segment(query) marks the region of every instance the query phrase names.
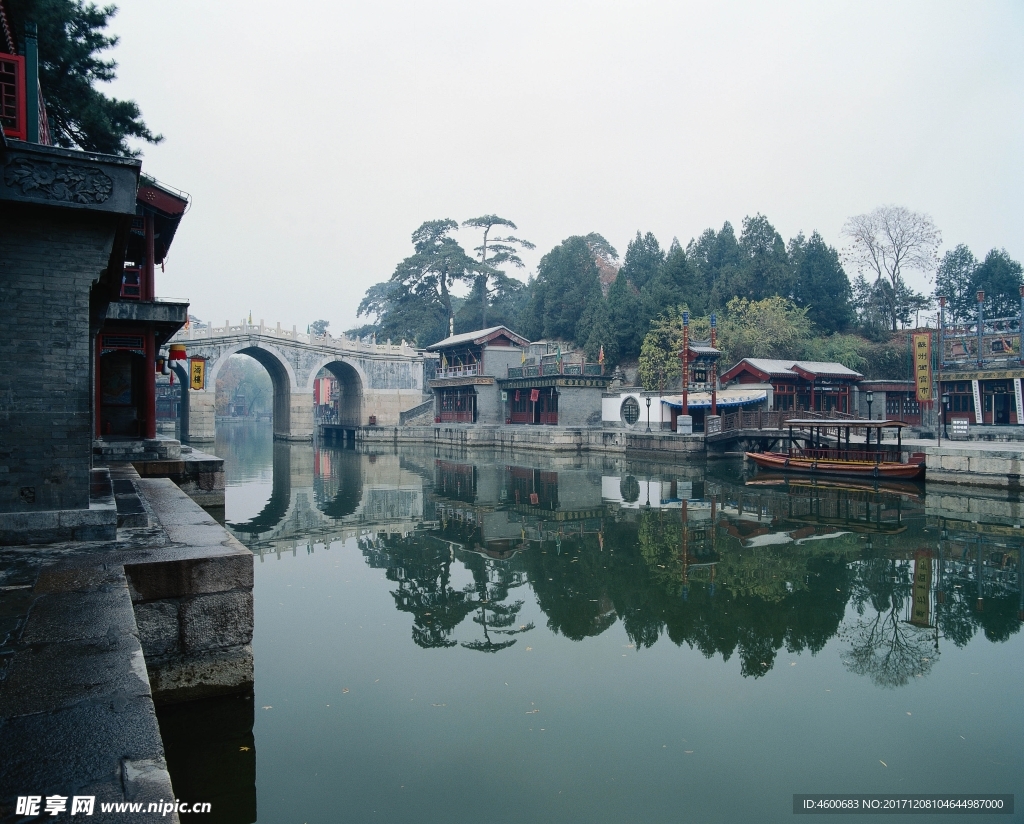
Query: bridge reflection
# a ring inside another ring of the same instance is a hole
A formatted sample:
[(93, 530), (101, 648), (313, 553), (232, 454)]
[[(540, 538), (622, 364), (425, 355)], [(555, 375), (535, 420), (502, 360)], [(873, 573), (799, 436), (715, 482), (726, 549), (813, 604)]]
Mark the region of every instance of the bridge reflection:
[(830, 483), (734, 474), (736, 465), (664, 467), (596, 457), (469, 455), (426, 448), (386, 454), (278, 443), (273, 452), (274, 485), (270, 499), (258, 516), (231, 528), (261, 555), (353, 539), (368, 565), (384, 571), (398, 611), (411, 614), (413, 643), (427, 648), (461, 647), (488, 652), (501, 652), (536, 627), (526, 612), (524, 593), (530, 588), (549, 628), (575, 641), (601, 634), (620, 621), (635, 647), (650, 646), (664, 638), (728, 660), (737, 655), (743, 675), (757, 678), (770, 670), (781, 650), (816, 652), (841, 633), (845, 665), (882, 686), (899, 686), (931, 671), (946, 640), (961, 647), (981, 632), (989, 641), (1002, 641), (1019, 631), (1024, 615), (1020, 535), (1012, 502), (972, 496), (969, 504), (945, 505), (946, 497), (915, 485)]

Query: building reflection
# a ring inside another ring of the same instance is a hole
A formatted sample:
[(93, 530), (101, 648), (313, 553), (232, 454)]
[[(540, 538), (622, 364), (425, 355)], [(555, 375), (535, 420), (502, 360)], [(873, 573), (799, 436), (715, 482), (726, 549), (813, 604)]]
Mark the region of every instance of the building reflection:
[(260, 517), (236, 528), (259, 553), (313, 551), (320, 542), (355, 539), (368, 565), (384, 570), (397, 610), (411, 615), (411, 639), (422, 648), (463, 648), (494, 653), (511, 647), (535, 626), (523, 616), (527, 590), (531, 590), (550, 630), (576, 641), (602, 634), (619, 622), (635, 647), (650, 646), (664, 639), (727, 660), (737, 656), (743, 676), (761, 677), (771, 670), (781, 650), (816, 652), (841, 633), (845, 665), (881, 686), (896, 687), (929, 674), (946, 640), (963, 647), (980, 629), (989, 640), (1003, 641), (1019, 630), (1024, 614), (1017, 513), (1010, 502), (969, 498), (985, 512), (957, 512), (962, 496), (927, 495), (922, 485), (815, 480), (759, 475), (747, 480), (704, 466), (661, 467), (611, 458), (536, 456), (516, 457), (406, 449), (399, 455), (317, 447), (311, 458), (274, 446), (274, 493)]

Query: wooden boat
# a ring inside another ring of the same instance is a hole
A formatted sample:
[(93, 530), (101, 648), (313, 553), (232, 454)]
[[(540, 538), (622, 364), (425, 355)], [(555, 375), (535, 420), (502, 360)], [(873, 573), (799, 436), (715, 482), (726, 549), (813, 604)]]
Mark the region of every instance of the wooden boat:
[(817, 476), (808, 477), (787, 475), (768, 472), (758, 472), (757, 476), (746, 481), (744, 486), (765, 487), (779, 487), (788, 490), (816, 489), (821, 490), (831, 490), (853, 494), (864, 494), (875, 495), (883, 493), (919, 499), (923, 493), (923, 488), (918, 481), (899, 478), (884, 479)]
[[(836, 475), (866, 478), (889, 478), (912, 479), (923, 477), (925, 469), (925, 453), (911, 453), (907, 462), (903, 462), (901, 432), (907, 424), (901, 421), (852, 419), (842, 420), (814, 419), (789, 419), (785, 424), (789, 430), (789, 448), (787, 452), (745, 452), (746, 456), (761, 468), (785, 472), (794, 472), (818, 475)], [(897, 434), (895, 449), (889, 444), (883, 444), (882, 434), (885, 429), (895, 429)], [(865, 443), (851, 445), (851, 436), (854, 429), (866, 429)], [(797, 438), (804, 440), (806, 445), (802, 448), (795, 445)], [(835, 446), (828, 443), (834, 437)], [(872, 444), (872, 432), (876, 436)]]

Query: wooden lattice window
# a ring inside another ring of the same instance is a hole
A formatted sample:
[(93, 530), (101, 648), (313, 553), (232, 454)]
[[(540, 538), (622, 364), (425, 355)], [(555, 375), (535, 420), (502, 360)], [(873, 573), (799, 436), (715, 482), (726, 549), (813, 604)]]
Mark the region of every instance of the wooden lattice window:
[(27, 124), (25, 92), (25, 70), (24, 57), (16, 55), (0, 54), (0, 123), (7, 138), (27, 140)]

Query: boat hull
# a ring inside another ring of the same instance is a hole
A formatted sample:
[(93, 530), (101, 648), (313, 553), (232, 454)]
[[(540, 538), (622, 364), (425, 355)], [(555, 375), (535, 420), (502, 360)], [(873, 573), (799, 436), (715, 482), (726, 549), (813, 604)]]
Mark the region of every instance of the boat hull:
[(893, 478), (912, 479), (923, 477), (925, 469), (924, 462), (909, 463), (854, 461), (845, 461), (841, 459), (818, 459), (768, 452), (745, 452), (746, 456), (760, 467), (777, 471), (819, 475), (832, 475), (868, 478)]

